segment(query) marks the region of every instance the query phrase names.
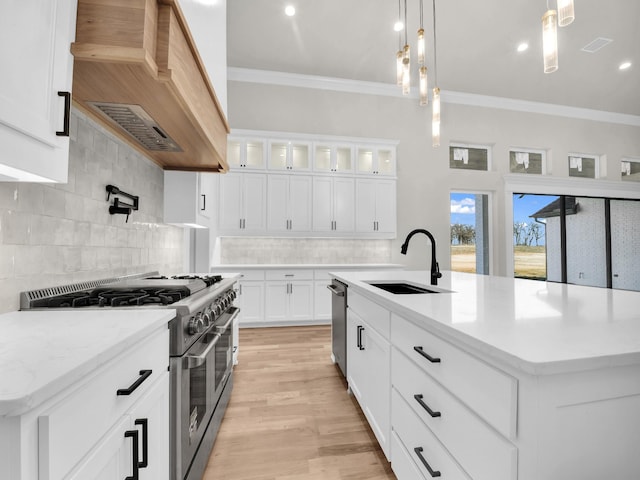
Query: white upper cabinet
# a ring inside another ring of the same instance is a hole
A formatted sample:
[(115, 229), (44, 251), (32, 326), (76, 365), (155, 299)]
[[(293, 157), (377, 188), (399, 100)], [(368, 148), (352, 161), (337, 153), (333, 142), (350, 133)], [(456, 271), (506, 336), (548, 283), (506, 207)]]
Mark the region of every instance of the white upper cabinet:
[(68, 177), (69, 135), (69, 125), (73, 68), (73, 57), (70, 52), (70, 44), (75, 40), (76, 11), (77, 2), (72, 0), (50, 0), (45, 2), (33, 0), (11, 0), (3, 5), (3, 13), (0, 17), (0, 55), (2, 59), (3, 73), (0, 77), (0, 142), (4, 148), (0, 164), (0, 181), (66, 182)]
[(362, 174), (366, 174), (392, 176), (396, 176), (396, 167), (395, 148), (387, 147), (372, 146), (370, 147), (357, 147), (356, 172)]
[(307, 142), (279, 140), (269, 140), (268, 168), (271, 170), (306, 171), (311, 170), (311, 143)]
[(221, 233), (232, 234), (258, 234), (266, 232), (266, 186), (267, 182), (265, 174), (248, 173), (231, 173), (220, 176), (219, 203), (219, 226)]
[(372, 179), (356, 179), (356, 231), (365, 234), (372, 234), (375, 236), (382, 236), (385, 238), (395, 238), (396, 232), (396, 180)]
[(194, 228), (210, 228), (214, 210), (215, 206), (213, 197), (214, 191), (214, 174), (209, 173), (174, 171), (164, 171), (164, 219), (165, 223)]
[(317, 176), (313, 178), (313, 232), (331, 232), (339, 234), (346, 234), (355, 232), (355, 182), (353, 178), (345, 177)]
[(314, 152), (313, 167), (314, 171), (327, 173), (331, 172), (341, 174), (348, 174), (353, 173), (354, 167), (353, 153), (354, 149), (351, 145), (333, 145), (322, 143), (316, 143), (314, 146)]
[(268, 176), (267, 199), (267, 227), (270, 232), (306, 232), (311, 230), (312, 177), (308, 176), (282, 175), (273, 174)]
[(227, 145), (227, 159), (230, 169), (248, 169), (261, 170), (265, 168), (266, 162), (266, 141), (261, 139), (238, 139), (229, 137)]

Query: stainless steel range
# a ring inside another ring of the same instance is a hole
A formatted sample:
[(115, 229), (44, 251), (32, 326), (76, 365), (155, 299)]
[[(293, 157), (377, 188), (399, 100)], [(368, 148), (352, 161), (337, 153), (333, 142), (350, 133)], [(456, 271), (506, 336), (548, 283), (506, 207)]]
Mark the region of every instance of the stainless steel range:
[(171, 480), (201, 480), (231, 393), (233, 381), (234, 322), (240, 310), (232, 304), (237, 295), (233, 287), (237, 279), (211, 275), (185, 275), (168, 278), (151, 272), (144, 274), (120, 277), (25, 292), (21, 293), (21, 309), (74, 308), (170, 308), (176, 310), (176, 316), (170, 323), (170, 357), (169, 361), (171, 384), (170, 408), (171, 462)]

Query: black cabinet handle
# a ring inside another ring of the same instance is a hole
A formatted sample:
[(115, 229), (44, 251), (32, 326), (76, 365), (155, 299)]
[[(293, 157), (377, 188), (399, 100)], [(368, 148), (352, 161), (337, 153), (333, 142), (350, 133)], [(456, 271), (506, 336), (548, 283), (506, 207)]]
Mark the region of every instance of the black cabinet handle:
[(63, 127), (63, 131), (56, 131), (56, 136), (64, 136), (69, 137), (70, 114), (71, 102), (71, 92), (59, 91), (57, 93), (59, 97), (64, 97), (65, 101)]
[(440, 417), (442, 413), (438, 411), (434, 411), (424, 402), (422, 394), (416, 394), (415, 396), (414, 394), (414, 399), (423, 407), (432, 418)]
[(206, 194), (201, 194), (202, 200), (203, 200), (202, 205), (201, 211), (207, 210), (206, 209)]
[(139, 480), (138, 454), (138, 430), (129, 430), (124, 433), (125, 438), (132, 437), (132, 476), (128, 476), (123, 480)]
[(440, 471), (433, 470), (426, 460), (422, 455), (423, 449), (422, 447), (415, 447), (414, 450), (417, 456), (418, 456), (422, 463), (426, 468), (431, 476), (432, 477), (440, 477), (441, 475)]
[(362, 344), (362, 331), (364, 331), (364, 327), (360, 326), (358, 326), (357, 329), (357, 346), (359, 349), (360, 350), (365, 350), (364, 346)]
[(140, 376), (131, 386), (126, 389), (117, 389), (117, 396), (124, 395), (129, 395), (135, 391), (152, 373), (152, 370), (140, 370), (139, 372)]
[(136, 419), (134, 422), (135, 425), (142, 425), (142, 461), (138, 462), (138, 468), (146, 468), (148, 465), (148, 419), (144, 418), (145, 419)]
[(440, 363), (442, 359), (435, 357), (431, 356), (425, 352), (424, 351), (422, 346), (414, 346), (413, 348), (414, 350), (425, 358), (432, 363)]

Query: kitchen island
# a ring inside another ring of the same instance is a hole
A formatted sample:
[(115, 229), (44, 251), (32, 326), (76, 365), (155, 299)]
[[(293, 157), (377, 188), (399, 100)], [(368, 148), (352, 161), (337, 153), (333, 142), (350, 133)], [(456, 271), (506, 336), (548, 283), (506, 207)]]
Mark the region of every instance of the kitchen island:
[[(544, 480), (550, 479), (597, 478), (626, 479), (640, 478), (640, 323), (640, 293), (450, 272), (444, 272), (437, 286), (429, 286), (429, 272), (413, 271), (361, 272), (332, 272), (332, 277), (348, 284), (347, 357), (348, 384), (359, 402), (399, 479), (430, 478), (438, 471), (445, 478)], [(370, 284), (397, 282), (421, 286), (438, 293), (394, 294)], [(368, 370), (370, 365), (376, 368), (375, 376)]]

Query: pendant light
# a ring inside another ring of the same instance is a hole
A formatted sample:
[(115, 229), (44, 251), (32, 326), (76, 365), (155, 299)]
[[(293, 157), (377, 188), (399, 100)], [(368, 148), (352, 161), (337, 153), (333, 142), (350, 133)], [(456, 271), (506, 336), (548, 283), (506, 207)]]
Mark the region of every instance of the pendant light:
[(542, 16), (543, 42), (544, 73), (550, 73), (555, 72), (558, 68), (558, 57), (557, 34), (557, 12), (554, 10), (549, 10)]
[(407, 2), (408, 1), (404, 0), (404, 4), (405, 44), (403, 50), (403, 60), (402, 91), (403, 95), (409, 95), (410, 91), (410, 47), (408, 43), (407, 36)]
[(424, 14), (423, 13), (423, 0), (420, 0), (420, 27), (418, 31), (418, 52), (419, 78), (419, 105), (424, 106), (428, 104), (428, 91), (427, 70), (425, 58), (426, 57), (425, 50), (425, 43), (423, 23)]
[(396, 55), (396, 80), (397, 86), (402, 86), (403, 72), (403, 52), (401, 44), (401, 32), (404, 27), (401, 21), (401, 0), (398, 0), (398, 19), (395, 25), (395, 28), (398, 32), (398, 51)]
[(440, 147), (440, 112), (441, 108), (440, 97), (440, 90), (437, 86), (437, 54), (436, 31), (436, 8), (435, 4), (436, 0), (432, 0), (433, 4), (433, 31), (434, 61), (434, 81), (435, 85), (433, 89), (432, 108), (432, 147)]
[(566, 26), (570, 24), (574, 21), (575, 16), (574, 9), (574, 0), (557, 0), (558, 26), (562, 27)]

